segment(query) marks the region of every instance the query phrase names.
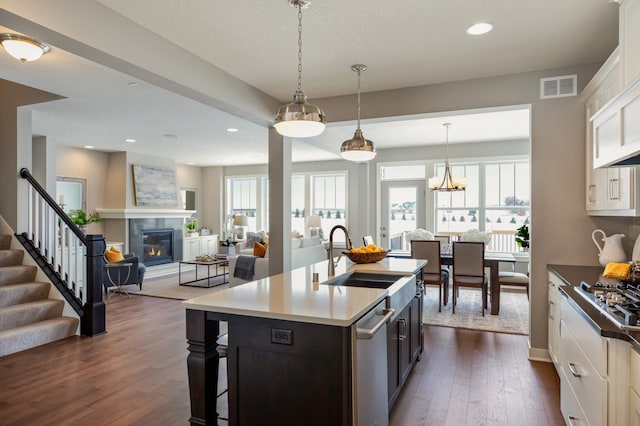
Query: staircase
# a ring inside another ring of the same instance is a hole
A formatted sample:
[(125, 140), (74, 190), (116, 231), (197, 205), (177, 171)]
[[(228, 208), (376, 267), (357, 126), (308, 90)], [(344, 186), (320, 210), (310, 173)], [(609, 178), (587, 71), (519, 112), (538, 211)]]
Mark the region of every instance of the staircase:
[(0, 357), (75, 335), (80, 321), (76, 318), (62, 316), (65, 301), (48, 298), (51, 285), (47, 282), (35, 282), (37, 267), (23, 264), (24, 250), (10, 249), (12, 235), (0, 235)]

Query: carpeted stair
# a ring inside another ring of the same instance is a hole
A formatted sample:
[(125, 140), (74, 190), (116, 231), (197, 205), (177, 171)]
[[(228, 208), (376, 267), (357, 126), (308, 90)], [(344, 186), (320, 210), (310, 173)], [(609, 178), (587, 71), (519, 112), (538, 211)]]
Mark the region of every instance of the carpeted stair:
[(65, 303), (61, 300), (48, 298), (50, 287), (49, 283), (35, 281), (37, 266), (23, 265), (24, 251), (20, 250), (10, 249), (12, 235), (0, 235), (0, 356), (4, 356), (67, 337), (75, 335), (79, 322), (77, 318), (61, 316)]

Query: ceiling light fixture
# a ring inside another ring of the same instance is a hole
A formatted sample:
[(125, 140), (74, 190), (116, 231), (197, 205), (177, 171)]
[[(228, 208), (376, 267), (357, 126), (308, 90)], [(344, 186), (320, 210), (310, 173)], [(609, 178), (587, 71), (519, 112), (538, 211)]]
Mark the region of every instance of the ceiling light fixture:
[(93, 145), (84, 145), (85, 150), (86, 149), (90, 149), (91, 150), (95, 148)]
[(449, 192), (456, 191), (464, 191), (467, 186), (465, 178), (455, 177), (452, 176), (448, 157), (449, 129), (452, 123), (442, 123), (446, 128), (446, 156), (444, 177), (442, 178), (436, 176), (429, 179), (429, 188), (433, 191)]
[(240, 130), (236, 128), (230, 128), (232, 127), (228, 128), (227, 127), (226, 131), (232, 133), (237, 132)]
[(365, 139), (360, 128), (360, 114), (361, 110), (360, 93), (360, 79), (361, 73), (367, 69), (367, 65), (357, 64), (351, 66), (352, 71), (357, 72), (358, 77), (357, 82), (357, 127), (352, 139), (343, 142), (341, 148), (341, 156), (347, 160), (357, 162), (362, 162), (371, 160), (377, 155), (372, 141)]
[(125, 139), (125, 142), (130, 143), (135, 143), (136, 141), (136, 139), (132, 139), (129, 138)]
[(277, 132), (282, 135), (288, 137), (297, 137), (301, 138), (317, 136), (323, 132), (326, 126), (326, 115), (319, 107), (308, 103), (307, 98), (302, 89), (302, 9), (305, 9), (310, 4), (310, 0), (289, 0), (290, 6), (298, 8), (298, 78), (297, 89), (293, 97), (293, 102), (281, 106), (276, 113), (274, 126)]
[(44, 54), (50, 51), (50, 47), (46, 44), (38, 41), (29, 37), (15, 34), (4, 33), (0, 35), (0, 43), (11, 56), (23, 62), (37, 60)]
[(470, 35), (480, 35), (485, 34), (489, 32), (493, 29), (493, 25), (491, 23), (487, 22), (480, 22), (470, 26), (466, 29), (466, 33)]

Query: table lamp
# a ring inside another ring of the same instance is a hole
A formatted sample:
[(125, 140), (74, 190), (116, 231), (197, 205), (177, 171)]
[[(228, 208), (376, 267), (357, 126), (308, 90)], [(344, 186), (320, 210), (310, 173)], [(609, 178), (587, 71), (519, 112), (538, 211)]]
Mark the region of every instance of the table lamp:
[(248, 224), (248, 220), (247, 216), (243, 215), (237, 215), (233, 217), (233, 222), (236, 238), (236, 239), (241, 240), (245, 239), (244, 238), (244, 227), (249, 225)]
[(318, 234), (318, 230), (321, 226), (321, 217), (316, 215), (312, 215), (307, 218), (307, 226), (309, 229), (309, 236), (317, 236)]

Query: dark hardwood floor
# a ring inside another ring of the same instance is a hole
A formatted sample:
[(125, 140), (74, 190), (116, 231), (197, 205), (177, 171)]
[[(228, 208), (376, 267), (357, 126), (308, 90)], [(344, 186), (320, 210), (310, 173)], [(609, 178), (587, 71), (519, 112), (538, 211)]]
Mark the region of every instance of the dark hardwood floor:
[[(0, 359), (0, 425), (186, 425), (189, 417), (189, 399), (186, 366), (185, 313), (179, 301), (143, 296), (133, 296), (129, 298), (113, 297), (107, 304), (107, 333), (93, 338), (73, 337)], [(425, 327), (425, 353), (409, 379), (391, 414), (390, 424), (394, 426), (435, 425), (563, 425), (559, 408), (559, 383), (552, 364), (527, 361), (527, 337), (438, 327)]]

